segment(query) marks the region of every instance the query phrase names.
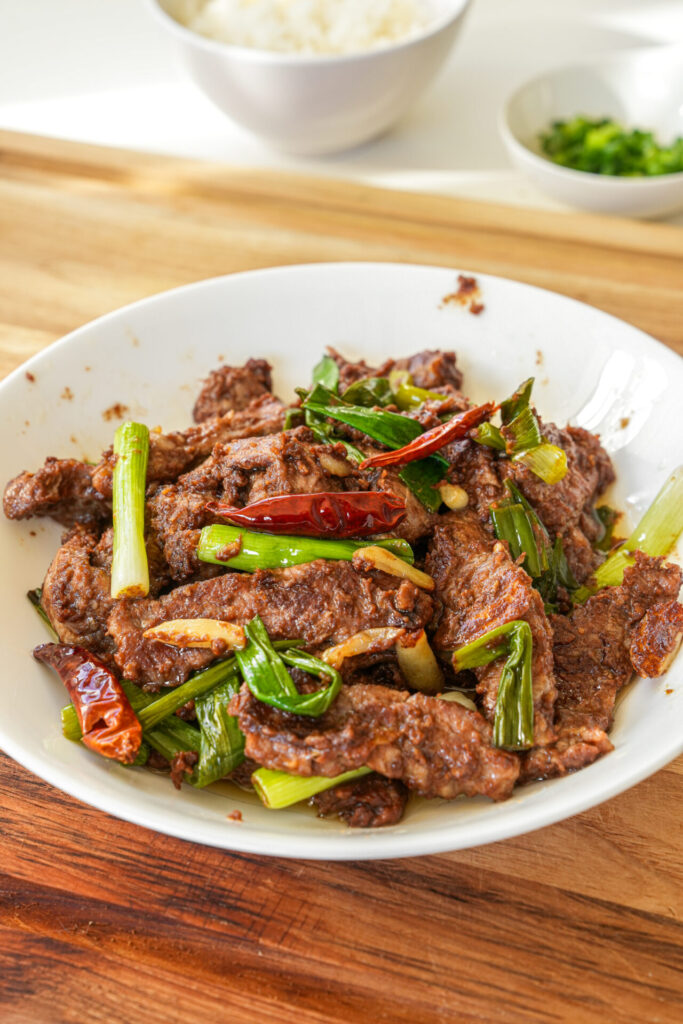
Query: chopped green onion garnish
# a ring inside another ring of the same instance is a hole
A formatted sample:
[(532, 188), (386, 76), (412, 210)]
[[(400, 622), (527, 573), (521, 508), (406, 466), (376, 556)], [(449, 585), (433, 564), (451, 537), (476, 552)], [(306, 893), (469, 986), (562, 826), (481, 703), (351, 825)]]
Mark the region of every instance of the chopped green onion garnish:
[(513, 750), (527, 749), (533, 745), (534, 723), (533, 695), (531, 665), (533, 644), (531, 630), (528, 623), (523, 620), (514, 620), (492, 630), (455, 651), (452, 660), (455, 671), (481, 667), (507, 655), (500, 680), (495, 711), (493, 740), (495, 745)]
[(524, 381), (509, 398), (503, 401), (500, 406), (502, 422), (506, 425), (512, 422), (521, 412), (529, 407), (531, 395), (535, 378), (531, 377)]
[(536, 539), (531, 521), (522, 504), (504, 504), (491, 507), (490, 512), (496, 538), (508, 541), (511, 556), (515, 561), (524, 553), (523, 566), (530, 576), (537, 578), (549, 567), (544, 546), (540, 546)]
[(683, 529), (683, 465), (668, 478), (628, 539), (599, 566), (588, 583), (577, 590), (574, 596), (575, 601), (582, 602), (602, 588), (622, 584), (625, 569), (634, 563), (633, 552), (637, 550), (652, 557), (662, 557), (669, 553)]
[(146, 477), (149, 447), (149, 431), (145, 425), (133, 422), (126, 422), (119, 427), (115, 434), (113, 450), (116, 458), (113, 475), (113, 553), (111, 573), (111, 597), (116, 598), (134, 598), (147, 596), (149, 589), (149, 575), (144, 533)]
[[(256, 615), (244, 628), (249, 644), (243, 649), (237, 651), (235, 656), (243, 677), (253, 695), (259, 700), (283, 711), (317, 717), (326, 711), (339, 692), (342, 682), (340, 674), (328, 664), (308, 654), (294, 650), (283, 651), (281, 656), (274, 648), (260, 616)], [(300, 694), (284, 663), (295, 666), (312, 675), (330, 679), (328, 685), (311, 693)]]
[(332, 778), (319, 776), (301, 777), (261, 767), (251, 775), (251, 781), (263, 804), (270, 809), (282, 809), (310, 798), (321, 792), (346, 782), (360, 778), (371, 773), (371, 769), (364, 766)]
[(593, 509), (593, 515), (600, 529), (600, 533), (598, 538), (594, 543), (594, 549), (605, 552), (609, 552), (613, 543), (613, 538), (614, 528), (620, 516), (616, 510), (606, 505)]
[[(226, 524), (216, 524), (202, 529), (196, 555), (201, 561), (225, 566), (242, 571), (253, 572), (259, 569), (283, 568), (320, 559), (341, 560), (351, 560), (358, 549), (367, 546), (368, 541), (340, 540), (266, 534)], [(410, 564), (414, 561), (413, 551), (407, 541), (399, 538), (372, 541), (378, 546), (385, 547)], [(238, 554), (230, 556), (229, 551), (236, 541), (242, 542)], [(228, 557), (223, 557), (223, 552), (228, 553)]]

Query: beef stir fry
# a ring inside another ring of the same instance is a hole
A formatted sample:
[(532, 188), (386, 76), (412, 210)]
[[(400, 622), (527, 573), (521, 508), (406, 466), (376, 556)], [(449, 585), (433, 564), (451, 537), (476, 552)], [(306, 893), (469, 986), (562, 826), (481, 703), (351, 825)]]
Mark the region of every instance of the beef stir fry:
[(196, 399), (193, 426), (168, 435), (126, 422), (97, 464), (49, 457), (41, 469), (21, 474), (5, 488), (4, 513), (11, 519), (51, 516), (67, 529), (41, 588), (29, 595), (55, 636), (33, 653), (61, 677), (71, 701), (62, 712), (63, 733), (103, 757), (169, 772), (174, 784), (203, 787), (223, 778), (256, 790), (267, 807), (281, 808), (309, 799), (321, 816), (334, 816), (354, 827), (388, 826), (401, 820), (410, 793), (429, 799), (480, 796), (503, 801), (517, 785), (577, 771), (613, 749), (608, 735), (618, 694), (635, 672), (650, 678), (666, 672), (683, 637), (680, 567), (664, 561), (683, 526), (683, 472), (674, 472), (630, 538), (617, 540), (619, 514), (599, 501), (615, 474), (598, 438), (577, 427), (542, 422), (531, 401), (532, 378), (506, 399), (475, 406), (465, 396), (454, 353), (429, 351), (374, 367), (328, 352), (289, 408), (272, 394), (271, 367), (262, 359), (213, 371)]

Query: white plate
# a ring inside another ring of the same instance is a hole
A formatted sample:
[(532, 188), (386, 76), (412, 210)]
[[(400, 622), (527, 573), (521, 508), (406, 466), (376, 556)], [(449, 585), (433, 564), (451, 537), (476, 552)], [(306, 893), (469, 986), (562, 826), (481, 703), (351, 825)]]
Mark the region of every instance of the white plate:
[[(238, 364), (250, 356), (266, 356), (274, 362), (277, 391), (283, 396), (306, 381), (325, 344), (373, 362), (426, 347), (457, 349), (467, 392), (475, 399), (502, 397), (531, 372), (537, 375), (536, 401), (542, 414), (563, 424), (569, 418), (602, 433), (620, 474), (617, 497), (633, 518), (649, 503), (667, 472), (681, 461), (683, 360), (635, 328), (583, 304), (515, 282), (479, 275), (486, 311), (478, 317), (440, 299), (453, 290), (457, 271), (424, 267), (366, 264), (325, 264), (260, 271), (207, 281), (145, 300), (81, 328), (31, 360), (0, 385), (0, 422), (5, 440), (0, 460), (2, 484), (24, 468), (35, 469), (47, 455), (95, 457), (110, 441), (114, 425), (101, 415), (117, 401), (126, 404), (134, 417), (172, 429), (187, 424), (199, 380), (222, 358)], [(319, 821), (306, 806), (273, 813), (227, 783), (208, 791), (174, 790), (167, 778), (105, 761), (61, 737), (59, 711), (66, 697), (56, 677), (31, 660), (30, 649), (46, 637), (23, 593), (40, 583), (58, 543), (60, 528), (49, 522), (10, 523), (0, 522), (3, 670), (0, 676), (0, 745), (12, 757), (53, 785), (100, 809), (160, 832), (225, 848), (290, 857), (353, 859), (414, 855), (468, 847), (518, 835), (570, 816), (609, 798), (656, 771), (683, 750), (683, 657), (663, 679), (637, 682), (620, 703), (612, 736), (616, 751), (576, 775), (518, 789), (508, 802), (496, 806), (484, 800), (413, 801), (402, 824), (384, 830), (350, 830), (335, 822)], [(235, 807), (243, 812), (242, 824), (226, 820)]]

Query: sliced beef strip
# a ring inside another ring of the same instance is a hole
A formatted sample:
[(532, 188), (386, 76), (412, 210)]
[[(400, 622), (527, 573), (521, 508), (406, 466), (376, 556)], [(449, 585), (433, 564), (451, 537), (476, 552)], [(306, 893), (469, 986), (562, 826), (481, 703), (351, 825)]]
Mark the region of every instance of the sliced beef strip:
[[(483, 635), (493, 629), (515, 619), (525, 619), (530, 625), (533, 642), (532, 668), (534, 703), (534, 733), (537, 744), (544, 745), (554, 740), (553, 709), (556, 693), (552, 661), (552, 635), (540, 595), (533, 587), (529, 575), (510, 558), (506, 545), (494, 541), (482, 526), (475, 512), (468, 509), (461, 513), (450, 513), (442, 517), (435, 529), (424, 569), (435, 579), (437, 596), (443, 608), (433, 640), (435, 647), (444, 654)], [(493, 720), (502, 664), (500, 659), (488, 666), (475, 670), (486, 716)]]
[(343, 688), (330, 709), (318, 719), (284, 713), (256, 700), (245, 685), (229, 706), (230, 713), (236, 715), (246, 740), (246, 754), (264, 766), (304, 776), (319, 775), (329, 777), (366, 765), (391, 779), (399, 779), (409, 788), (427, 797), (451, 799), (463, 793), (470, 796), (482, 794), (495, 800), (506, 799), (514, 786), (519, 770), (518, 758), (491, 746), (491, 727), (480, 714), (451, 702), (372, 685), (361, 684)]
[(481, 522), (491, 532), (490, 507), (505, 496), (506, 492), (501, 480), (498, 456), (493, 450), (469, 438), (465, 439), (452, 443), (441, 450), (440, 454), (450, 461), (450, 468), (447, 473), (447, 479), (465, 490), (469, 498), (469, 508), (475, 511)]
[(214, 579), (179, 587), (157, 600), (120, 601), (109, 616), (108, 627), (117, 647), (116, 660), (124, 676), (139, 684), (176, 685), (185, 680), (192, 671), (206, 666), (214, 657), (209, 650), (182, 650), (142, 637), (143, 630), (167, 620), (182, 618), (210, 617), (245, 625), (256, 614), (260, 615), (272, 640), (301, 638), (309, 648), (316, 649), (333, 645), (366, 628), (393, 626), (414, 630), (425, 627), (433, 613), (433, 599), (410, 582), (379, 572), (359, 574), (350, 563), (320, 560), (290, 568), (246, 574), (230, 572)]
[[(159, 481), (172, 482), (208, 457), (216, 444), (229, 442), (238, 439), (274, 434), (281, 430), (284, 422), (284, 406), (269, 394), (265, 394), (255, 399), (245, 408), (236, 412), (231, 411), (222, 416), (207, 420), (184, 431), (179, 431), (166, 435), (154, 432), (150, 433), (150, 448), (147, 477), (148, 484)], [(105, 497), (111, 497), (113, 469), (115, 458), (110, 448), (92, 473), (93, 486)]]
[(459, 391), (462, 384), (462, 374), (456, 364), (456, 355), (453, 351), (424, 350), (412, 356), (396, 360), (391, 359), (386, 361), (378, 367), (372, 367), (361, 360), (355, 363), (348, 360), (333, 348), (328, 347), (328, 352), (337, 363), (340, 373), (339, 389), (341, 393), (354, 382), (370, 377), (387, 376), (393, 370), (404, 370), (410, 372), (414, 385), (433, 391), (450, 394)]
[(208, 378), (204, 381), (193, 410), (193, 418), (196, 423), (223, 416), (230, 411), (242, 411), (255, 399), (271, 393), (272, 389), (271, 366), (265, 359), (249, 359), (243, 367), (220, 366), (209, 374)]
[(178, 478), (176, 483), (159, 487), (151, 493), (148, 504), (150, 524), (162, 549), (171, 577), (179, 583), (191, 578), (212, 576), (221, 571), (219, 567), (208, 567), (197, 560), (196, 551), (201, 527), (225, 521), (204, 508), (209, 500), (218, 499), (236, 507), (242, 507), (250, 502), (277, 495), (342, 490), (355, 467), (346, 459), (344, 447), (316, 444), (309, 430), (303, 427), (269, 436), (249, 438), (215, 446), (210, 457), (194, 470)]
[(42, 604), (62, 643), (83, 646), (106, 659), (110, 659), (114, 649), (114, 643), (106, 628), (108, 616), (115, 604), (110, 595), (110, 576), (108, 571), (97, 564), (98, 537), (78, 525), (65, 539), (49, 568), (43, 584)]
[(319, 817), (337, 817), (351, 827), (382, 827), (396, 824), (402, 819), (408, 796), (408, 791), (401, 782), (376, 774), (372, 774), (339, 785), (316, 795), (310, 801), (317, 811)]
[(363, 489), (367, 487), (373, 490), (390, 491), (406, 505), (406, 514), (400, 523), (392, 530), (392, 534), (414, 544), (429, 534), (438, 519), (438, 515), (429, 511), (399, 478), (400, 468), (389, 467), (380, 469), (369, 469), (365, 471), (358, 471), (358, 476), (347, 480), (347, 489)]
[(604, 589), (566, 616), (552, 615), (554, 661), (558, 692), (556, 707), (557, 743), (540, 750), (534, 749), (522, 757), (522, 777), (524, 781), (561, 775), (585, 766), (612, 748), (607, 733), (612, 724), (616, 695), (637, 670), (656, 675), (665, 670), (680, 641), (683, 630), (683, 610), (676, 600), (681, 584), (680, 567), (637, 553), (635, 565), (625, 571), (623, 585)]
[(79, 523), (95, 530), (111, 516), (111, 505), (92, 485), (92, 467), (75, 459), (58, 459), (50, 457), (36, 473), (24, 472), (8, 483), (5, 490), (3, 503), (5, 515), (10, 519), (20, 520), (35, 517), (50, 516), (67, 528)]
[[(154, 532), (147, 526), (145, 532), (145, 543), (149, 570), (150, 596), (154, 597), (170, 585), (171, 581), (165, 557)], [(102, 534), (92, 552), (91, 562), (93, 566), (103, 569), (110, 577), (113, 554), (113, 529), (109, 526)]]

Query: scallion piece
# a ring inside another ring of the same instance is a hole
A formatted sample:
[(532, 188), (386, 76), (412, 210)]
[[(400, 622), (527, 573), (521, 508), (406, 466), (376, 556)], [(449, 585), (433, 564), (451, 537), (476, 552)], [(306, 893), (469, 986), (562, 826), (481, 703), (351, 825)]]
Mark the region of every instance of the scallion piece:
[(230, 678), (215, 688), (208, 694), (195, 701), (195, 711), (201, 730), (201, 740), (198, 763), (194, 775), (195, 785), (201, 788), (219, 780), (235, 769), (244, 759), (244, 737), (240, 729), (236, 718), (227, 712), (227, 706), (233, 696), (238, 692), (240, 683), (238, 678)]
[[(355, 551), (367, 545), (368, 541), (339, 540), (267, 534), (225, 524), (217, 524), (202, 528), (196, 556), (202, 561), (248, 572), (254, 572), (259, 569), (283, 568), (320, 559), (351, 560)], [(407, 541), (397, 538), (376, 541), (377, 546), (385, 547), (410, 564), (414, 561), (412, 549)], [(241, 546), (238, 554), (226, 558), (222, 558), (222, 552), (229, 552), (238, 540)]]
[(116, 598), (134, 598), (147, 596), (149, 589), (149, 574), (144, 532), (146, 475), (149, 449), (149, 431), (145, 425), (133, 422), (126, 422), (117, 429), (114, 440), (114, 453), (116, 460), (113, 476), (113, 553), (111, 573), (111, 597)]
[[(245, 648), (236, 652), (235, 657), (243, 677), (253, 695), (259, 700), (283, 711), (317, 717), (324, 713), (329, 707), (341, 688), (342, 680), (338, 671), (319, 659), (295, 650), (283, 651), (281, 655), (274, 649), (260, 616), (256, 615), (244, 628), (249, 642)], [(300, 694), (286, 667), (286, 663), (297, 667), (310, 674), (331, 679), (329, 684), (313, 693)]]
[(513, 460), (522, 463), (546, 484), (552, 485), (561, 481), (567, 473), (567, 459), (566, 452), (560, 447), (544, 442), (536, 447), (513, 456)]
[(499, 428), (489, 422), (485, 422), (477, 428), (476, 435), (476, 440), (481, 444), (502, 452), (506, 452), (506, 442)]
[(579, 588), (574, 595), (574, 600), (582, 603), (602, 588), (622, 584), (625, 569), (634, 563), (633, 552), (638, 550), (652, 557), (662, 557), (668, 554), (683, 529), (683, 466), (677, 468), (665, 482), (654, 500), (624, 544), (611, 554), (595, 572), (587, 584)]
[(269, 809), (278, 810), (309, 799), (319, 793), (346, 782), (360, 778), (371, 773), (371, 769), (364, 766), (332, 778), (319, 776), (301, 777), (261, 767), (251, 775), (251, 781), (262, 803)]
[(521, 504), (503, 504), (491, 507), (490, 512), (495, 534), (497, 538), (508, 542), (511, 556), (515, 561), (524, 553), (523, 568), (534, 578), (539, 577), (548, 567), (547, 559), (544, 548), (540, 547), (536, 540), (531, 522), (527, 513)]
[(495, 710), (493, 740), (495, 745), (506, 749), (517, 750), (527, 749), (533, 745), (534, 719), (531, 661), (533, 645), (530, 627), (525, 620), (514, 620), (494, 629), (455, 651), (451, 660), (456, 671), (484, 666), (506, 655), (506, 660), (501, 675)]
[(396, 449), (406, 446), (424, 431), (418, 422), (400, 414), (384, 410), (369, 409), (361, 406), (315, 402), (310, 396), (304, 403), (304, 408), (318, 415), (335, 419), (363, 432), (368, 436), (392, 449)]

